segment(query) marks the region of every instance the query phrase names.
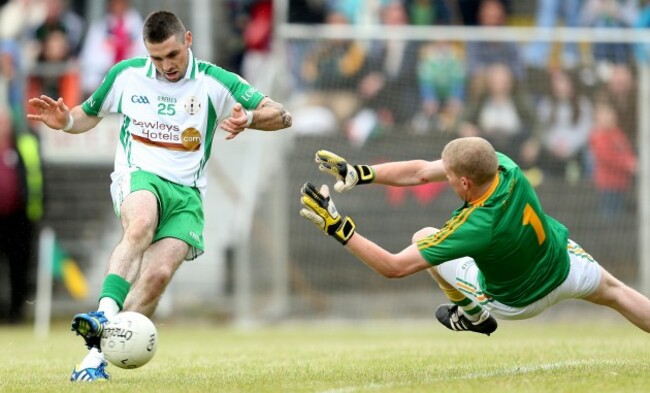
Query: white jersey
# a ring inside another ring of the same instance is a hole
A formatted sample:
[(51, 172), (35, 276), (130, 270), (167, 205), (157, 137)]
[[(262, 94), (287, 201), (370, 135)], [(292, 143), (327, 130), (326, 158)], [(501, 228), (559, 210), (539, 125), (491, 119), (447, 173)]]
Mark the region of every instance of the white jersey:
[(151, 60), (146, 57), (125, 60), (112, 67), (97, 90), (83, 103), (82, 108), (87, 115), (102, 117), (110, 113), (121, 113), (119, 140), (112, 179), (116, 180), (124, 174), (137, 169), (148, 171), (174, 183), (197, 188), (204, 194), (206, 186), (205, 167), (211, 151), (211, 147), (219, 122), (230, 116), (232, 108), (238, 101), (246, 109), (255, 109), (264, 96), (239, 76), (210, 63), (198, 60), (190, 52), (188, 69), (184, 78), (176, 82), (170, 82), (163, 78), (157, 78), (157, 72)]

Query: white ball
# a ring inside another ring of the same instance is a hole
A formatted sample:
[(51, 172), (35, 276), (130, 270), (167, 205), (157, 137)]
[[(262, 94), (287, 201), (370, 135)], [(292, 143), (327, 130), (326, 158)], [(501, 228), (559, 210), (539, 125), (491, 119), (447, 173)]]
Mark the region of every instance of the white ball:
[(150, 319), (142, 314), (136, 312), (126, 311), (119, 313), (114, 317), (104, 326), (101, 339), (100, 347), (106, 358), (110, 363), (118, 367), (128, 369), (132, 369), (140, 367), (146, 364), (152, 358), (156, 351), (158, 339), (156, 327)]

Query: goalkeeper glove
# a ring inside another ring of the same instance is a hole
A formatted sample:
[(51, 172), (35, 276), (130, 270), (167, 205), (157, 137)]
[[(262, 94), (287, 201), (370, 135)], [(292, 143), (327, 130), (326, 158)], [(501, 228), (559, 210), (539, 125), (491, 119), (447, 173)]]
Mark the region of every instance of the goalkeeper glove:
[(326, 150), (319, 150), (315, 156), (315, 160), (319, 165), (320, 171), (334, 175), (337, 180), (333, 188), (338, 192), (346, 191), (358, 184), (365, 184), (370, 183), (375, 179), (375, 174), (372, 168), (367, 165), (351, 165), (343, 158), (333, 153)]
[(310, 183), (305, 183), (301, 190), (301, 203), (303, 207), (300, 212), (301, 216), (309, 220), (322, 230), (327, 234), (333, 237), (342, 244), (345, 245), (355, 232), (356, 225), (350, 217), (346, 217), (342, 220), (334, 204), (329, 195), (329, 191), (326, 185), (323, 185), (320, 191)]

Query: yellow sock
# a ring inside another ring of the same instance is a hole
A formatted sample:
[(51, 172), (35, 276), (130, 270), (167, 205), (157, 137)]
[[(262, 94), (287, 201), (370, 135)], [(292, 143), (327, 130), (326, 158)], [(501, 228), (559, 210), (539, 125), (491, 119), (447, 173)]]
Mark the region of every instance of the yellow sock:
[(464, 300), (468, 298), (459, 291), (459, 290), (452, 286), (446, 283), (438, 283), (439, 286), (445, 295), (448, 299), (455, 303), (459, 302)]
[(480, 317), (483, 310), (478, 303), (474, 300), (464, 295), (458, 290), (454, 287), (450, 285), (446, 284), (447, 285), (438, 283), (441, 289), (447, 298), (462, 309), (466, 317), (472, 321), (477, 321)]

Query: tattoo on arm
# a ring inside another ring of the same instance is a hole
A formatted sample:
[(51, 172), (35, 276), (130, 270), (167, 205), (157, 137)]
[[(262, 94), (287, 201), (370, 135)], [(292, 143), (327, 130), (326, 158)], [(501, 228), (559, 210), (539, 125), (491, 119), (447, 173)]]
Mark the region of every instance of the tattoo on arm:
[(267, 107), (272, 108), (278, 111), (280, 115), (282, 123), (285, 128), (291, 126), (292, 122), (292, 118), (290, 113), (284, 109), (284, 107), (280, 104), (276, 102), (272, 101), (268, 101), (261, 107)]

